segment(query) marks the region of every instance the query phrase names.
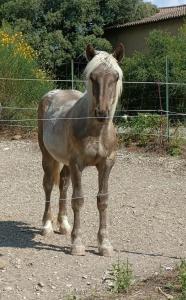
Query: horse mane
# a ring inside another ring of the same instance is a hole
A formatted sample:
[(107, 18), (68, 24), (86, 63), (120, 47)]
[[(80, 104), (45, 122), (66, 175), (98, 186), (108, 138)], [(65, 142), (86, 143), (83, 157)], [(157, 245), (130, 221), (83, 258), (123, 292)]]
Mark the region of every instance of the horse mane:
[(117, 95), (120, 96), (122, 92), (123, 83), (122, 85), (123, 72), (119, 66), (117, 61), (112, 54), (110, 54), (104, 51), (96, 51), (96, 55), (94, 56), (92, 60), (90, 60), (85, 69), (84, 73), (86, 77), (86, 80), (89, 81), (89, 79), (91, 72), (97, 68), (100, 64), (103, 64), (105, 69), (105, 71), (117, 71), (119, 75), (119, 77), (117, 87)]

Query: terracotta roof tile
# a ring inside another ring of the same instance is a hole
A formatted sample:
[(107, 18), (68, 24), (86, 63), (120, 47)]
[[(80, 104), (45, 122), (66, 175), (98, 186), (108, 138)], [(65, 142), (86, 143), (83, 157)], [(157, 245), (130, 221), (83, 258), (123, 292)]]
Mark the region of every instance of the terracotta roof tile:
[(154, 15), (145, 18), (137, 21), (129, 22), (124, 24), (120, 24), (111, 26), (105, 28), (105, 30), (117, 28), (121, 28), (133, 26), (143, 24), (157, 22), (163, 20), (176, 18), (186, 16), (186, 5), (182, 5), (178, 6), (168, 7), (159, 8), (159, 12)]

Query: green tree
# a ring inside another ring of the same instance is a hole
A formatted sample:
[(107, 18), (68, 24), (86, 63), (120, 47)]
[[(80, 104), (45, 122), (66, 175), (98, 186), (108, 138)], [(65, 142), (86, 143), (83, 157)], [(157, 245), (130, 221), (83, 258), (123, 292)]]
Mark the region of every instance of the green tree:
[(129, 22), (134, 20), (138, 20), (151, 15), (157, 12), (157, 7), (149, 2), (150, 3), (145, 3), (141, 0), (124, 0), (126, 1), (120, 0), (99, 0), (101, 16), (103, 17), (103, 18), (105, 26), (115, 23), (124, 23)]
[[(158, 82), (164, 82), (166, 79), (166, 56), (168, 57), (169, 69), (168, 67), (169, 78), (169, 82), (186, 83), (186, 62), (185, 58), (186, 48), (186, 25), (184, 25), (179, 32), (177, 36), (172, 36), (171, 34), (156, 30), (152, 31), (147, 39), (148, 53), (146, 54), (136, 52), (131, 58), (125, 58), (123, 65), (124, 72), (126, 81), (132, 81), (157, 82), (155, 85), (148, 85), (148, 84), (132, 86), (126, 86), (125, 95), (123, 99), (122, 106), (138, 109), (160, 109), (162, 104), (164, 110), (166, 106), (165, 101), (165, 85), (158, 86)], [(179, 85), (173, 85), (169, 87), (170, 99), (170, 107), (173, 111), (178, 110), (186, 111), (185, 97), (186, 91), (185, 86)]]
[(99, 47), (100, 45), (107, 51), (110, 47), (110, 43), (101, 37), (103, 34), (102, 24), (103, 24), (99, 11), (99, 7), (96, 0), (51, 1), (35, 0), (28, 1), (24, 0), (14, 0), (10, 1), (7, 1), (0, 6), (0, 17), (2, 21), (6, 21), (13, 27), (15, 31), (22, 31), (29, 44), (38, 52), (40, 64), (54, 73), (57, 77), (61, 77), (62, 67), (65, 62), (69, 62), (71, 58), (75, 58), (84, 52), (85, 43), (90, 42)]
[(134, 14), (133, 18), (136, 20), (139, 20), (143, 18), (148, 17), (158, 12), (158, 8), (154, 5), (153, 5), (149, 2), (144, 2), (141, 0), (139, 1), (138, 1), (135, 7)]
[(8, 0), (0, 2), (0, 20), (2, 25), (5, 22), (10, 24), (15, 31), (21, 31), (30, 45), (38, 52), (39, 63), (51, 72), (58, 78), (62, 78), (64, 73), (67, 78), (64, 63), (69, 62), (71, 58), (75, 59), (82, 54), (87, 43), (91, 43), (96, 47), (103, 50), (111, 50), (111, 45), (103, 36), (104, 30), (104, 26), (114, 22), (124, 21), (124, 22), (143, 17), (154, 12), (154, 6), (148, 4), (144, 4), (142, 0), (89, 0), (29, 0)]

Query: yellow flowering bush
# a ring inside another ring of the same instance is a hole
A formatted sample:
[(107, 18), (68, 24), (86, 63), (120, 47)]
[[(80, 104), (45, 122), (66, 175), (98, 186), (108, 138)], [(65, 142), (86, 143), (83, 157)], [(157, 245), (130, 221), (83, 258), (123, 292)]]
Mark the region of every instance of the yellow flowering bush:
[(39, 69), (36, 69), (34, 72), (35, 75), (37, 79), (44, 80), (48, 79), (47, 78), (47, 75), (46, 74), (43, 70)]
[[(10, 34), (2, 30), (0, 30), (0, 43), (1, 45), (6, 47), (11, 46), (13, 46), (14, 52), (14, 56), (19, 55), (28, 60), (33, 60), (37, 58), (37, 52), (33, 50), (33, 48), (25, 42), (22, 32), (17, 32), (13, 34)], [(38, 68), (33, 70), (33, 75), (35, 75), (36, 79), (44, 80), (47, 79), (46, 73), (42, 70)]]
[[(0, 102), (3, 106), (26, 107), (37, 107), (38, 102), (44, 94), (55, 87), (53, 83), (45, 80), (48, 79), (47, 73), (39, 68), (37, 61), (38, 56), (36, 52), (27, 43), (24, 39), (21, 32), (11, 34), (3, 30), (0, 30)], [(18, 120), (30, 118), (36, 118), (35, 113), (31, 110), (25, 111), (24, 114), (20, 111), (13, 112), (9, 110), (3, 110), (3, 118), (9, 120), (12, 118)], [(24, 122), (24, 126), (25, 125), (33, 125), (33, 121), (31, 124), (28, 122)], [(22, 80), (17, 80), (20, 78)]]
[(29, 59), (35, 59), (37, 56), (36, 52), (32, 49), (32, 47), (25, 42), (23, 38), (23, 36), (21, 32), (19, 32), (12, 34), (12, 35), (6, 32), (2, 31), (0, 31), (0, 42), (2, 46), (8, 46), (13, 45), (14, 47), (15, 56), (17, 54), (18, 54), (23, 56), (24, 58)]

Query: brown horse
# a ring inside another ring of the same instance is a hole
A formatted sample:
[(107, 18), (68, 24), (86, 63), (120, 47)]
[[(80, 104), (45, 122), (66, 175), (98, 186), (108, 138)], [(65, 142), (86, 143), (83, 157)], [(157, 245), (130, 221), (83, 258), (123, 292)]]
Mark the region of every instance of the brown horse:
[(96, 166), (98, 171), (99, 183), (99, 189), (97, 197), (97, 206), (99, 211), (100, 221), (98, 235), (98, 248), (101, 255), (108, 256), (112, 255), (113, 249), (108, 237), (107, 222), (108, 188), (108, 181), (110, 172), (115, 162), (116, 141), (116, 132), (112, 122), (118, 100), (122, 90), (122, 72), (118, 64), (123, 56), (124, 48), (121, 43), (111, 55), (106, 52), (94, 50), (92, 46), (88, 45), (86, 49), (86, 56), (89, 61), (85, 70), (87, 82), (87, 89), (84, 94), (73, 90), (54, 90), (47, 93), (43, 98), (39, 106), (38, 113), (38, 137), (40, 148), (42, 152), (42, 163), (44, 172), (43, 185), (46, 198), (45, 209), (43, 217), (43, 234), (47, 234), (53, 231), (50, 201), (51, 192), (54, 184), (59, 184), (60, 194), (58, 220), (60, 233), (64, 234), (69, 233), (71, 228), (68, 222), (66, 202), (67, 192), (71, 177), (73, 191), (72, 198), (72, 207), (74, 214), (74, 222), (71, 237), (72, 242), (71, 253), (77, 255), (85, 255), (85, 248), (81, 240), (80, 225), (80, 210), (84, 202), (81, 180), (83, 169), (88, 166)]

